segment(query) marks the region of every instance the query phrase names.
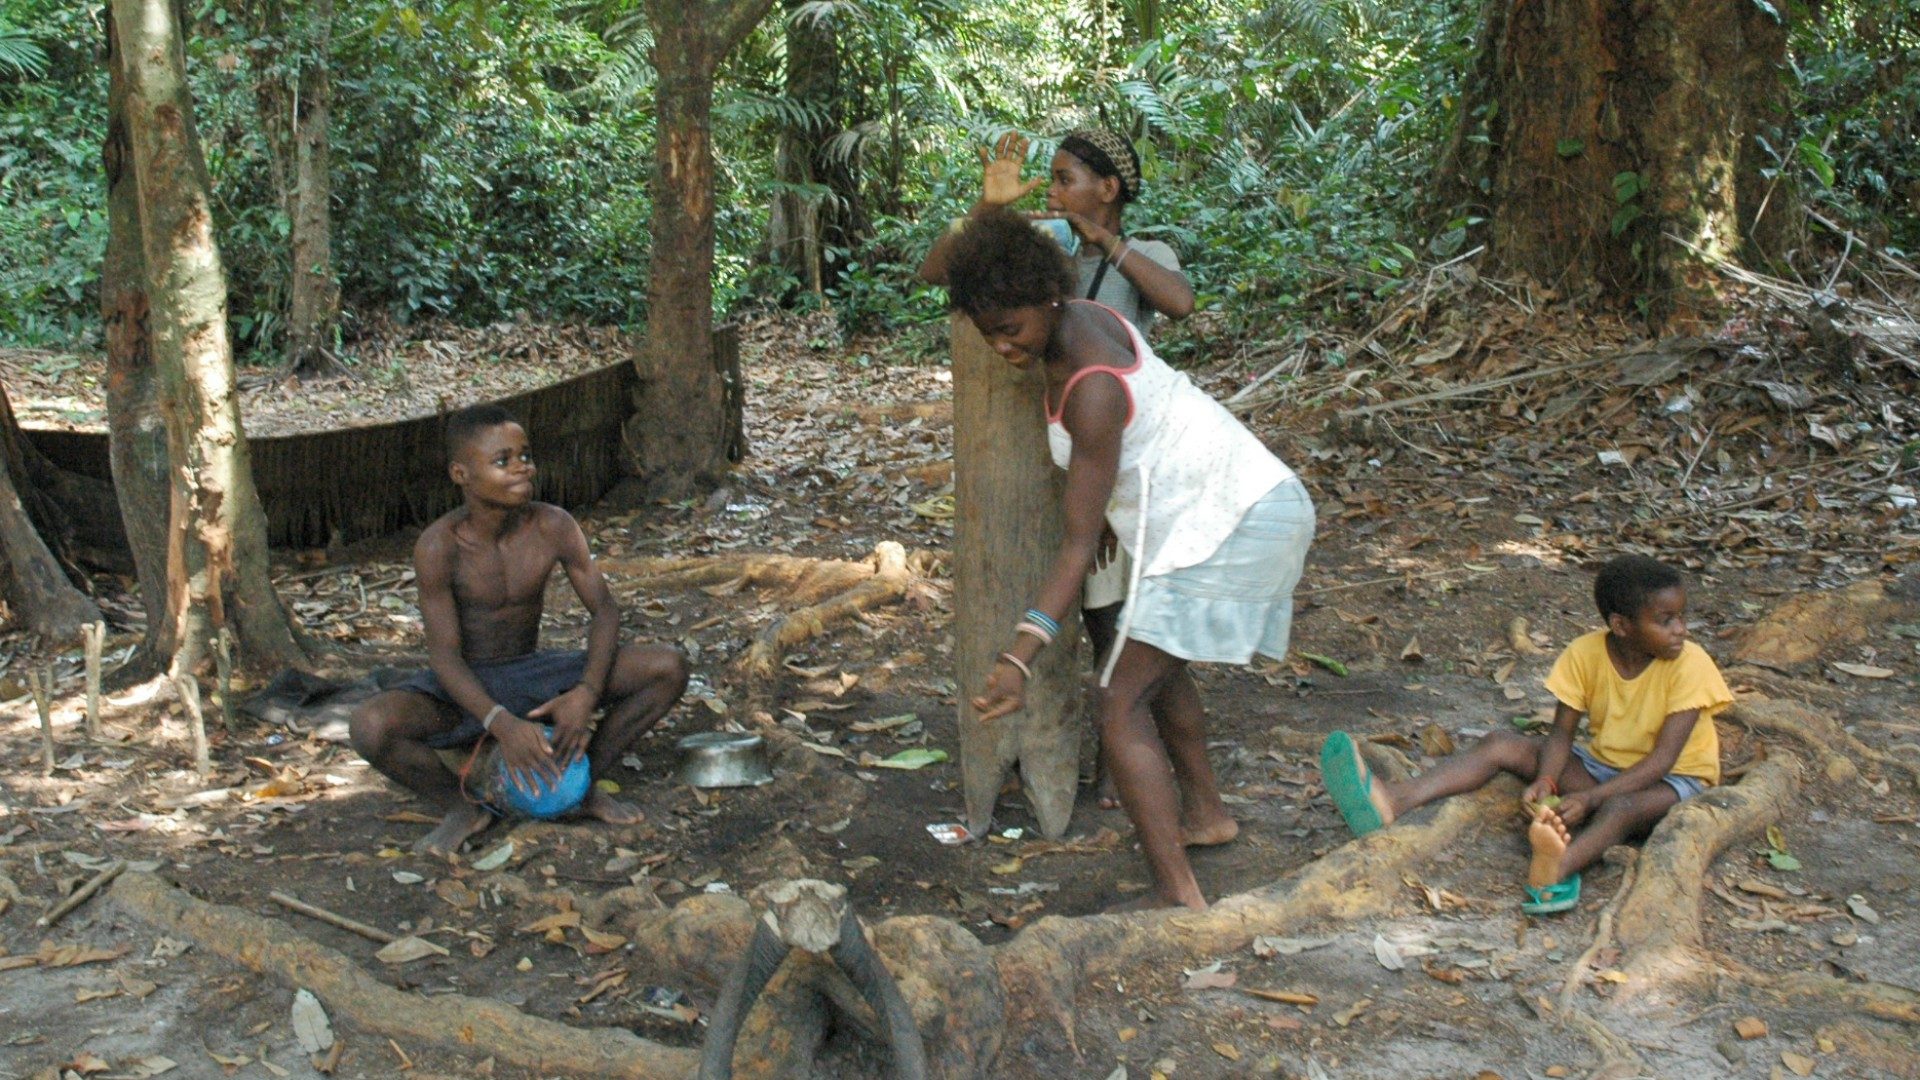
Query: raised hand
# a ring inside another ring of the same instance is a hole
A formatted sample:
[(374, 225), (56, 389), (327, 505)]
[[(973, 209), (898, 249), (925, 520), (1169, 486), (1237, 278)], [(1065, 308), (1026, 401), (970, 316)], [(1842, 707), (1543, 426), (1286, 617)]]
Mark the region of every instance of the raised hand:
[(1025, 182), (1020, 178), (1030, 141), (1016, 132), (1008, 132), (1001, 137), (992, 153), (985, 146), (978, 148), (983, 167), (983, 188), (981, 202), (987, 206), (1002, 207), (1015, 203), (1046, 182), (1044, 175)]

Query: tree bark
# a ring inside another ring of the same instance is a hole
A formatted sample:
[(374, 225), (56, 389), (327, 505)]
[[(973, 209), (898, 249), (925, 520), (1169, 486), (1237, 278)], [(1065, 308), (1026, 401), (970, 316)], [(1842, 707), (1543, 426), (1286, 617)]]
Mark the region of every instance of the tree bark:
[(292, 13), (281, 0), (265, 0), (247, 13), (256, 34), (252, 55), (259, 76), (255, 86), (255, 102), (281, 207), (289, 222), (289, 299), (285, 356), (288, 368), (302, 375), (336, 375), (346, 370), (328, 346), (340, 312), (339, 286), (331, 255), (329, 122), (331, 90), (328, 57), (333, 17), (333, 0), (320, 0)]
[(166, 585), (168, 610), (157, 641), (175, 675), (197, 671), (209, 655), (212, 635), (230, 626), (244, 662), (256, 666), (304, 665), (308, 660), (269, 581), (265, 522), (253, 481), (237, 404), (227, 322), (225, 277), (212, 227), (210, 189), (194, 125), (185, 74), (184, 45), (176, 10), (168, 0), (113, 0), (114, 24), (126, 74), (125, 111), (139, 204), (140, 239), (150, 306), (151, 343), (168, 440), (171, 487)]
[(140, 207), (126, 116), (127, 77), (125, 59), (116, 39), (112, 9), (106, 12), (106, 53), (109, 69), (108, 128), (102, 151), (108, 198), (109, 235), (101, 277), (101, 303), (106, 353), (106, 400), (111, 474), (134, 566), (141, 605), (146, 615), (146, 632), (136, 665), (157, 671), (168, 657), (159, 647), (167, 616), (166, 584), (170, 490), (166, 425), (159, 408), (150, 332), (145, 266), (140, 237)]
[(629, 469), (662, 495), (678, 494), (713, 480), (725, 470), (731, 444), (728, 375), (715, 348), (712, 320), (714, 229), (714, 165), (711, 131), (713, 80), (718, 64), (770, 9), (774, 0), (647, 0), (646, 10), (655, 32), (656, 140), (646, 338), (636, 362), (641, 377), (624, 447)]
[(1062, 836), (1070, 821), (1078, 780), (1080, 687), (1086, 664), (1078, 627), (1070, 625), (1035, 661), (1023, 711), (985, 725), (977, 719), (970, 700), (982, 688), (999, 652), (1007, 648), (1015, 624), (1040, 587), (1061, 541), (1061, 476), (1047, 453), (1041, 373), (1016, 371), (988, 347), (968, 319), (956, 314), (951, 321), (954, 399), (955, 515), (955, 621), (961, 760), (968, 827), (977, 833), (987, 828), (1008, 767), (1018, 762), (1025, 792), (1045, 837)]
[(4, 387), (0, 384), (0, 578), (13, 605), (15, 618), (51, 642), (66, 642), (78, 637), (82, 628), (102, 620), (98, 606), (72, 583), (27, 507), (35, 489), (22, 452), (23, 444)]
[(1486, 208), (1490, 254), (1497, 265), (1568, 294), (1589, 291), (1642, 307), (1656, 325), (1701, 314), (1710, 304), (1714, 261), (1732, 259), (1747, 249), (1757, 215), (1768, 228), (1793, 216), (1791, 183), (1772, 187), (1760, 177), (1755, 136), (1773, 130), (1787, 115), (1778, 75), (1786, 59), (1783, 17), (1750, 0), (1488, 0), (1475, 70), (1465, 96), (1462, 121), (1441, 170), (1461, 202)]
[(845, 126), (839, 35), (831, 14), (821, 15), (804, 0), (786, 0), (786, 97), (806, 110), (797, 122), (783, 126), (776, 143), (776, 179), (788, 187), (777, 196), (769, 219), (769, 248), (772, 259), (796, 277), (802, 289), (819, 297), (837, 272), (835, 250), (849, 250), (867, 231), (860, 200), (857, 157), (836, 150), (831, 143)]

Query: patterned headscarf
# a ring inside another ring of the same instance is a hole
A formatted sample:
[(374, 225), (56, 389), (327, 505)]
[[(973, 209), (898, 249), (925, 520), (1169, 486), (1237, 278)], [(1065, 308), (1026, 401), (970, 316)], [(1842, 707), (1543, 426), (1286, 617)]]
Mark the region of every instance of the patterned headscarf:
[(1139, 197), (1141, 186), (1140, 163), (1133, 146), (1120, 135), (1106, 129), (1085, 128), (1072, 130), (1060, 141), (1059, 149), (1081, 159), (1097, 176), (1116, 177), (1120, 182), (1121, 202), (1129, 202)]

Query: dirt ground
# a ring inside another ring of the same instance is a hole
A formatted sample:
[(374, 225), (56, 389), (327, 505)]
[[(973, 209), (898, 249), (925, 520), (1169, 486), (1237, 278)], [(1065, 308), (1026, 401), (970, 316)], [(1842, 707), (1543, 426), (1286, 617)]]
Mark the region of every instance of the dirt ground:
[[(354, 960), (376, 979), (417, 996), (484, 996), (572, 1026), (623, 1028), (665, 1044), (697, 1047), (717, 989), (614, 934), (597, 941), (564, 918), (566, 908), (627, 887), (641, 907), (803, 875), (847, 884), (860, 916), (947, 915), (993, 945), (1043, 916), (1095, 914), (1146, 885), (1128, 823), (1084, 787), (1066, 840), (1044, 841), (1016, 791), (1004, 793), (989, 842), (943, 847), (925, 827), (962, 818), (957, 761), (900, 771), (870, 764), (912, 746), (956, 750), (950, 582), (936, 573), (899, 604), (871, 611), (787, 656), (774, 719), (820, 753), (763, 788), (702, 792), (673, 781), (676, 737), (746, 720), (727, 666), (783, 607), (780, 596), (724, 587), (639, 595), (615, 578), (629, 635), (679, 645), (700, 673), (691, 694), (614, 778), (647, 818), (626, 829), (576, 823), (497, 826), (451, 863), (408, 853), (428, 819), (329, 733), (242, 721), (216, 732), (214, 777), (194, 776), (177, 707), (129, 691), (109, 697), (103, 741), (82, 738), (77, 654), (11, 635), (9, 678), (52, 664), (58, 769), (43, 780), (34, 705), (16, 695), (0, 721), (0, 1077), (184, 1075), (314, 1075), (288, 1017), (295, 986), (242, 970), (97, 898), (49, 930), (33, 921), (111, 858), (156, 872), (197, 898), (271, 917)], [(1270, 884), (1349, 842), (1319, 783), (1310, 746), (1334, 727), (1371, 735), (1422, 765), (1487, 731), (1525, 726), (1552, 710), (1541, 681), (1557, 647), (1591, 627), (1590, 562), (1621, 550), (1655, 550), (1689, 566), (1694, 637), (1728, 666), (1744, 630), (1792, 595), (1869, 580), (1911, 588), (1920, 547), (1916, 514), (1855, 474), (1821, 474), (1812, 442), (1779, 445), (1800, 418), (1721, 436), (1719, 458), (1668, 410), (1673, 383), (1629, 387), (1626, 423), (1642, 447), (1629, 478), (1581, 439), (1530, 442), (1499, 427), (1531, 424), (1553, 395), (1495, 409), (1459, 406), (1444, 426), (1338, 431), (1331, 390), (1303, 377), (1292, 396), (1255, 413), (1262, 435), (1306, 476), (1322, 514), (1287, 662), (1199, 669), (1217, 765), (1241, 838), (1193, 857), (1207, 895), (1225, 898)], [(996, 1076), (1550, 1077), (1593, 1072), (1593, 1042), (1542, 1013), (1580, 959), (1623, 875), (1618, 865), (1589, 871), (1581, 908), (1559, 919), (1527, 919), (1517, 909), (1525, 846), (1516, 817), (1422, 860), (1390, 912), (1225, 955), (1197, 955), (1081, 988), (1073, 1042), (1046, 1025), (1011, 1031)], [(793, 325), (762, 328), (749, 351), (752, 455), (720, 493), (684, 504), (584, 508), (581, 519), (603, 559), (755, 552), (861, 559), (882, 539), (940, 552), (951, 546), (949, 388), (937, 341), (904, 341), (923, 363), (871, 363), (873, 342), (835, 351), (790, 345), (819, 338)], [(1773, 839), (1733, 850), (1712, 866), (1701, 922), (1711, 949), (1763, 973), (1806, 972), (1920, 987), (1920, 803), (1914, 773), (1862, 762), (1864, 779), (1838, 787), (1812, 777)], [(1919, 1075), (1912, 1026), (1720, 981), (1613, 1024), (1652, 1076)], [(330, 563), (317, 553), (286, 553), (280, 593), (313, 634), (336, 645), (335, 674), (421, 663), (422, 644), (406, 560), (410, 537), (393, 537)], [(1898, 755), (1920, 750), (1920, 616), (1874, 620), (1792, 674), (1808, 705), (1827, 710), (1866, 745)], [(337, 1018), (335, 1076), (550, 1076), (429, 1041), (374, 1035)], [(407, 963), (381, 963), (375, 942), (282, 909), (273, 890), (445, 950)], [(1768, 739), (1724, 721), (1720, 732), (1730, 780), (1768, 754)], [(579, 641), (584, 618), (561, 580), (549, 600), (548, 643)], [(1617, 987), (1605, 950), (1575, 973), (1580, 999), (1604, 1002)], [(1195, 372), (1224, 398), (1259, 375), (1242, 357)], [(1860, 461), (1876, 437), (1897, 469), (1911, 412), (1846, 447)], [(1619, 388), (1596, 372), (1574, 381), (1587, 417), (1608, 408)], [(839, 1046), (818, 1075), (879, 1075), (870, 1055)], [(1706, 412), (1720, 376), (1698, 371), (1685, 388)], [(1730, 399), (1708, 436), (1756, 409)], [(1769, 498), (1721, 512), (1750, 483)], [(1734, 1024), (1756, 1016), (1766, 1033), (1743, 1039)]]

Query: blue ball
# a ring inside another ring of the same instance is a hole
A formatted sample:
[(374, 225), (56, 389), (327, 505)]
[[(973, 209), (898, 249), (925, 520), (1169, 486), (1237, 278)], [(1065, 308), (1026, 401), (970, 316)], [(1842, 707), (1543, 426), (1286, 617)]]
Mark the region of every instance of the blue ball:
[(543, 778), (536, 776), (529, 780), (535, 790), (530, 794), (513, 783), (504, 760), (499, 761), (497, 796), (510, 813), (538, 819), (555, 818), (579, 806), (589, 793), (591, 787), (590, 764), (583, 753), (562, 774), (558, 781), (550, 785)]

